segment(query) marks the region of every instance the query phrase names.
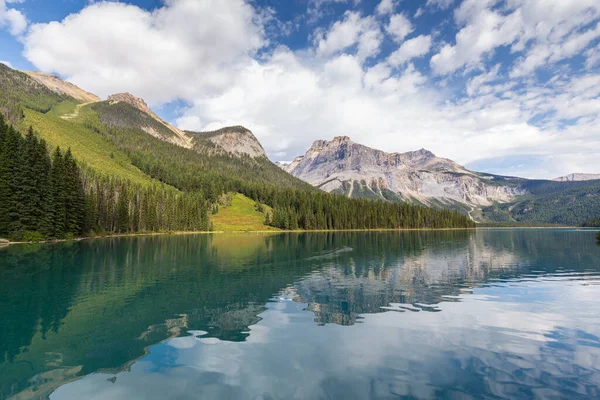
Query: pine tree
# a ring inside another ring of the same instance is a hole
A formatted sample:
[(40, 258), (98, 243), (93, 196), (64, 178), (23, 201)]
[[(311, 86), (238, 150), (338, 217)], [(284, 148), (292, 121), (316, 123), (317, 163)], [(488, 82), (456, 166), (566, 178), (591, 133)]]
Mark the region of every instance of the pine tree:
[(20, 215), (21, 209), (19, 201), (22, 194), (19, 185), (23, 179), (22, 174), (22, 168), (21, 153), (23, 140), (19, 133), (15, 131), (12, 127), (5, 127), (4, 129), (2, 144), (2, 150), (0, 153), (0, 234), (5, 235), (13, 234), (22, 230), (20, 219)]
[(82, 234), (85, 221), (85, 215), (86, 211), (85, 202), (85, 196), (79, 170), (69, 148), (64, 157), (64, 171), (65, 205), (66, 212), (65, 227), (65, 234), (71, 236), (78, 236)]
[(120, 192), (119, 190), (117, 205), (117, 232), (121, 233), (125, 233), (129, 231), (129, 203), (125, 186), (122, 186)]
[(58, 146), (52, 156), (52, 166), (49, 179), (49, 190), (50, 194), (49, 199), (49, 212), (47, 216), (49, 223), (49, 231), (47, 235), (52, 238), (63, 238), (66, 233), (67, 210), (66, 203), (65, 167), (64, 158)]

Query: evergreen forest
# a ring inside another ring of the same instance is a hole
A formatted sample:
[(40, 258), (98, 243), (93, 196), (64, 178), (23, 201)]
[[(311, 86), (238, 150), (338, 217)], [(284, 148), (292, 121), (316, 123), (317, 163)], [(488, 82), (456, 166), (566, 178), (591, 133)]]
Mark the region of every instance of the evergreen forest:
[[(0, 236), (20, 241), (73, 238), (94, 234), (183, 231), (211, 231), (211, 215), (218, 211), (219, 199), (229, 192), (241, 193), (254, 200), (265, 215), (265, 224), (284, 230), (438, 228), (460, 228), (473, 226), (467, 217), (453, 211), (390, 202), (354, 199), (328, 194), (291, 179), (285, 182), (285, 173), (267, 167), (268, 160), (242, 160), (238, 162), (226, 155), (204, 156), (195, 151), (178, 147), (153, 138), (142, 140), (135, 131), (112, 129), (96, 130), (128, 153), (136, 166), (154, 178), (156, 184), (146, 185), (103, 174), (76, 161), (70, 149), (52, 148), (30, 128), (24, 136), (0, 116)], [(282, 181), (281, 185), (259, 179), (264, 172)]]

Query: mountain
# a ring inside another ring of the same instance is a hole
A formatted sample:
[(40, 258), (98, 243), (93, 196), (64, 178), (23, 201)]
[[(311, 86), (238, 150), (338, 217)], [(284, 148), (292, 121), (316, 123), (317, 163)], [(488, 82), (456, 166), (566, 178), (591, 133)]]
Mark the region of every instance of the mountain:
[[(61, 238), (93, 233), (113, 233), (209, 230), (225, 208), (237, 208), (232, 199), (239, 199), (246, 207), (231, 214), (242, 218), (229, 225), (241, 230), (262, 220), (266, 229), (351, 229), (472, 227), (468, 217), (451, 211), (398, 203), (366, 201), (328, 194), (290, 175), (269, 160), (253, 133), (240, 125), (211, 132), (182, 131), (159, 118), (142, 99), (128, 93), (113, 94), (106, 101), (52, 75), (20, 72), (0, 64), (0, 211), (9, 211), (0, 213), (0, 235), (16, 240), (31, 238)], [(77, 210), (85, 214), (63, 212), (72, 208), (66, 198), (77, 198)], [(66, 221), (44, 221), (65, 216)]]
[(305, 155), (298, 157), (289, 164), (277, 164), (291, 174), (327, 192), (353, 197), (423, 204), (427, 206), (456, 209), (481, 222), (537, 224), (541, 223), (569, 225), (579, 225), (600, 215), (600, 181), (583, 181), (579, 177), (562, 181), (532, 180), (488, 174), (471, 171), (451, 160), (439, 157), (424, 149), (403, 153), (388, 153), (356, 143), (346, 136), (339, 136), (330, 141), (316, 140)]
[(61, 95), (69, 96), (77, 100), (87, 103), (101, 101), (101, 99), (93, 93), (87, 92), (76, 86), (68, 82), (66, 82), (54, 75), (39, 72), (25, 71), (25, 73), (38, 82), (53, 91)]
[(517, 197), (514, 201), (503, 204), (499, 203), (489, 207), (481, 208), (481, 219), (487, 221), (511, 224), (515, 222), (530, 225), (535, 225), (541, 223), (575, 226), (581, 225), (589, 221), (597, 220), (600, 215), (600, 181), (596, 180), (590, 181), (573, 181), (561, 182), (542, 180), (524, 180), (518, 185), (526, 194)]
[(345, 135), (329, 141), (321, 140), (315, 141), (305, 155), (299, 157), (283, 168), (291, 174), (326, 191), (354, 197), (417, 202), (428, 205), (461, 206), (466, 209), (473, 207), (488, 206), (496, 202), (509, 202), (524, 192), (516, 186), (502, 184), (508, 178), (476, 173), (468, 170), (453, 161), (438, 157), (426, 149), (404, 153), (388, 153), (353, 142)]
[(555, 181), (562, 182), (571, 181), (581, 181), (596, 180), (600, 180), (600, 174), (575, 173), (574, 173), (561, 177), (559, 177), (552, 180)]
[(210, 144), (215, 145), (219, 152), (226, 153), (237, 156), (242, 156), (246, 155), (252, 158), (267, 158), (266, 152), (258, 140), (251, 131), (241, 126), (235, 126), (231, 127), (227, 127), (211, 132), (193, 132), (189, 131), (186, 133), (193, 137), (195, 142), (195, 148), (200, 150), (209, 151)]
[[(241, 126), (227, 127), (211, 132), (200, 132), (184, 131), (174, 127), (157, 116), (148, 106), (143, 99), (134, 96), (128, 93), (111, 94), (107, 100), (109, 107), (103, 107), (100, 114), (104, 124), (116, 128), (126, 128), (141, 129), (149, 135), (185, 148), (212, 154), (228, 154), (239, 157), (245, 155), (255, 158), (260, 157), (266, 158), (266, 154), (262, 146), (251, 131)], [(121, 108), (118, 103), (126, 104), (138, 110), (137, 118), (123, 118), (124, 115), (132, 115)], [(95, 105), (97, 112), (102, 107)]]
[[(190, 137), (183, 131), (170, 125), (155, 114), (147, 105), (143, 99), (134, 96), (128, 93), (117, 93), (109, 96), (107, 100), (110, 105), (121, 103), (127, 104), (142, 112), (146, 118), (149, 117), (155, 121), (161, 126), (157, 129), (148, 121), (135, 121), (145, 132), (153, 136), (171, 143), (187, 148), (192, 148), (192, 138)], [(165, 128), (171, 132), (165, 132)]]

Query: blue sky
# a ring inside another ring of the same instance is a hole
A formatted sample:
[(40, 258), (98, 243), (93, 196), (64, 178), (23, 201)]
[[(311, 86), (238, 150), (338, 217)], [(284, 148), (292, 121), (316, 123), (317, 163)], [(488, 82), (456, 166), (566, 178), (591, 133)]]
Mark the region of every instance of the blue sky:
[(125, 90), (145, 99), (162, 117), (183, 128), (199, 131), (238, 123), (252, 129), (273, 160), (289, 160), (305, 151), (313, 141), (346, 134), (357, 142), (388, 151), (406, 151), (423, 148), (484, 172), (548, 178), (573, 172), (600, 173), (600, 3), (596, 0), (335, 0), (245, 1), (145, 0), (110, 2), (79, 0), (0, 0), (0, 60), (20, 69), (40, 70), (56, 74), (102, 97)]

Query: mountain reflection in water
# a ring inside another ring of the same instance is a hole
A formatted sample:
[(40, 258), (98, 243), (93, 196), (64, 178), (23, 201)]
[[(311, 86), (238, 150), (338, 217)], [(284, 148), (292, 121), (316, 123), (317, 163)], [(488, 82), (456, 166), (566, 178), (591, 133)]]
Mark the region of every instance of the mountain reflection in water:
[[(600, 333), (593, 302), (584, 296), (599, 295), (600, 255), (590, 232), (558, 230), (482, 230), (464, 231), (206, 235), (162, 236), (106, 239), (48, 245), (17, 246), (0, 249), (0, 398), (43, 398), (66, 383), (97, 372), (102, 372), (61, 388), (54, 395), (75, 398), (86, 395), (82, 385), (116, 388), (127, 383), (138, 386), (147, 379), (149, 363), (160, 371), (186, 364), (183, 360), (200, 344), (221, 346), (228, 342), (251, 354), (249, 379), (257, 369), (276, 381), (252, 391), (258, 382), (221, 385), (231, 377), (222, 371), (208, 379), (208, 369), (193, 378), (198, 394), (211, 387), (218, 392), (204, 392), (207, 397), (245, 398), (260, 395), (284, 398), (413, 396), (436, 397), (459, 393), (468, 396), (525, 397), (544, 393), (574, 396), (598, 394)], [(172, 381), (155, 379), (163, 385), (146, 396), (158, 398), (173, 396)], [(283, 347), (280, 355), (257, 352), (262, 341), (271, 348)], [(278, 365), (284, 353), (296, 369), (284, 365), (274, 371), (262, 365)], [(225, 364), (228, 347), (219, 347), (217, 371)], [(536, 356), (530, 359), (520, 350), (535, 345)], [(390, 353), (382, 360), (370, 362), (375, 353)], [(526, 330), (516, 322), (522, 317), (530, 318)], [(265, 330), (280, 335), (270, 339), (261, 338)], [(177, 356), (161, 352), (180, 346)], [(368, 340), (368, 352), (355, 346)], [(503, 323), (491, 322), (492, 317), (509, 319)], [(288, 379), (290, 390), (280, 389)], [(292, 339), (294, 350), (284, 346)], [(514, 303), (528, 309), (517, 311)], [(568, 309), (585, 305), (583, 310)], [(547, 369), (538, 368), (542, 360)], [(335, 366), (336, 358), (344, 367)]]

